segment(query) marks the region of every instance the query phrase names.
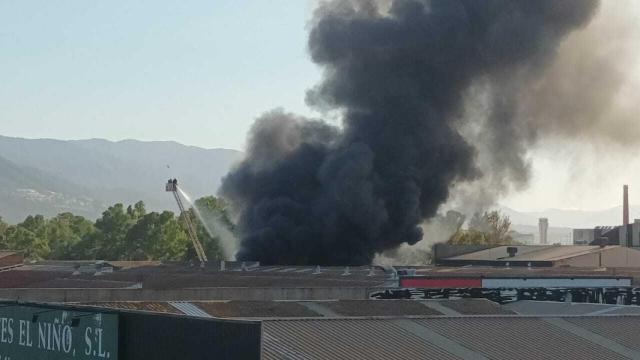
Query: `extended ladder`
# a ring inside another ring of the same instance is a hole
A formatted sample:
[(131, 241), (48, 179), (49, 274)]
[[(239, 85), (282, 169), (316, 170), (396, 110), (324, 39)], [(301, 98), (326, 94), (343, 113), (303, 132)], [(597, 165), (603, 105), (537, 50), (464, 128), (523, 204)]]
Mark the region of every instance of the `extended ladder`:
[(187, 226), (187, 231), (191, 239), (198, 258), (200, 262), (200, 266), (204, 267), (206, 262), (208, 261), (203, 247), (199, 240), (198, 240), (196, 228), (190, 218), (190, 217), (183, 204), (180, 196), (178, 190), (177, 181), (167, 183), (166, 190), (172, 192), (180, 210), (182, 216)]

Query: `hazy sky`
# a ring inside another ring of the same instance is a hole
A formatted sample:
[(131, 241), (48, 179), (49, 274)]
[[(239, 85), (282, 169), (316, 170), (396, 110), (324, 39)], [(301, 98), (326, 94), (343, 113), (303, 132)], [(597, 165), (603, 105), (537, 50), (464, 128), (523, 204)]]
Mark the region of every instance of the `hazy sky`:
[[(90, 138), (158, 140), (172, 140), (191, 145), (242, 149), (246, 132), (255, 117), (277, 106), (304, 115), (319, 116), (304, 104), (305, 91), (319, 80), (319, 71), (309, 60), (306, 50), (306, 24), (311, 15), (315, 0), (138, 0), (134, 1), (40, 0), (2, 0), (0, 4), (0, 134), (19, 137), (71, 139)], [(502, 200), (503, 204), (521, 210), (556, 208), (601, 209), (620, 204), (621, 184), (630, 183), (632, 203), (640, 203), (640, 164), (637, 147), (611, 153), (605, 148), (577, 142), (563, 146), (542, 143), (530, 154), (535, 168), (530, 189)]]
[(175, 140), (183, 143), (206, 147), (241, 148), (249, 125), (255, 117), (266, 110), (279, 106), (298, 112), (308, 112), (304, 104), (305, 90), (319, 79), (318, 71), (306, 54), (306, 23), (312, 10), (312, 3), (302, 0), (175, 0), (97, 1), (75, 0), (0, 0), (0, 134), (13, 136), (70, 139), (98, 137), (112, 139)]

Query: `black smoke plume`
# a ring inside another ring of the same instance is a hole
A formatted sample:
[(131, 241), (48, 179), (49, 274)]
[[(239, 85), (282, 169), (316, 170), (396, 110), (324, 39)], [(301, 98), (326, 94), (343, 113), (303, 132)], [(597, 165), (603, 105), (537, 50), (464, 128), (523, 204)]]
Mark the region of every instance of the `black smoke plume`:
[(466, 99), (475, 90), (484, 93), (487, 117), (478, 124), (478, 133), (495, 153), (494, 164), (501, 176), (517, 179), (527, 177), (528, 166), (522, 157), (530, 134), (524, 133), (515, 120), (521, 84), (542, 72), (554, 58), (556, 50), (565, 36), (588, 23), (597, 8), (597, 2), (588, 0), (439, 0), (349, 1), (322, 2), (315, 14), (309, 37), (309, 48), (312, 60), (324, 69), (324, 80), (307, 94), (308, 103), (320, 109), (340, 112), (343, 126), (338, 128), (317, 120), (307, 120), (278, 110), (262, 115), (252, 128), (245, 160), (224, 178), (221, 193), (239, 212), (240, 250), (236, 257), (241, 260), (258, 260), (265, 264), (298, 264), (353, 265), (370, 263), (376, 253), (395, 248), (403, 243), (414, 244), (422, 238), (420, 223), (434, 215), (441, 204), (446, 201), (453, 185), (478, 179), (484, 175), (476, 163), (477, 149), (460, 131)]

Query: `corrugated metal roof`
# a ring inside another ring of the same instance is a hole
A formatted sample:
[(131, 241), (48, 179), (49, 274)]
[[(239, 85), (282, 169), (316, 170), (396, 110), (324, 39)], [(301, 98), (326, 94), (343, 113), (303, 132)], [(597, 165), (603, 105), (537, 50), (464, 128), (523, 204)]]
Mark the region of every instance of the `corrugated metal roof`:
[(165, 313), (180, 314), (184, 314), (174, 307), (173, 307), (167, 302), (160, 302), (138, 301), (127, 301), (125, 302), (98, 302), (84, 303), (79, 305), (84, 305), (100, 307), (112, 308), (116, 309), (137, 310)]
[(479, 315), (514, 314), (514, 312), (499, 304), (483, 299), (433, 300), (423, 301), (399, 300), (337, 300), (315, 301), (203, 301), (151, 302), (130, 301), (101, 303), (87, 303), (92, 305), (162, 312), (173, 312), (177, 309), (182, 313), (194, 316), (201, 316), (203, 312), (213, 317), (228, 318), (300, 318), (323, 317), (343, 318), (350, 317), (382, 317), (405, 316), (435, 316), (446, 315), (450, 316)]
[(338, 319), (334, 320), (276, 320), (263, 322), (263, 343), (262, 358), (266, 360), (273, 359), (345, 359), (362, 360), (385, 359), (393, 360), (416, 359), (459, 359), (459, 358), (423, 340), (417, 336), (387, 320), (357, 320)]
[(420, 324), (448, 338), (452, 339), (466, 347), (473, 349), (492, 359), (547, 359), (551, 360), (564, 359), (624, 359), (626, 358), (597, 344), (593, 343), (536, 318), (514, 317), (470, 318), (428, 319), (414, 320)]
[(617, 314), (633, 314), (640, 315), (640, 306), (630, 305), (626, 306), (622, 305), (596, 304), (541, 301), (524, 300), (505, 304), (502, 307), (523, 315), (595, 315), (606, 314), (610, 315)]
[[(263, 322), (263, 359), (426, 359), (481, 358), (499, 360), (524, 359), (564, 359), (620, 359), (634, 358), (640, 348), (640, 333), (635, 331), (640, 317), (621, 317), (617, 316), (548, 318), (540, 317), (502, 316), (484, 317), (367, 319), (316, 319), (268, 320)], [(554, 323), (561, 323), (569, 325), (562, 327)], [(622, 349), (630, 349), (625, 355)]]
[[(489, 261), (498, 259), (507, 256), (508, 254), (506, 250), (508, 246), (498, 246), (491, 248), (487, 249), (463, 254), (447, 258), (447, 260), (485, 260)], [(534, 246), (515, 246), (518, 250), (517, 254), (521, 255), (530, 252), (539, 251), (554, 246), (550, 245), (536, 245)]]
[(432, 304), (434, 302), (451, 309), (462, 315), (488, 315), (515, 314), (512, 310), (506, 308), (502, 305), (485, 299), (459, 299), (455, 300), (439, 300), (435, 301), (433, 300), (422, 302), (428, 305)]
[(442, 315), (441, 312), (418, 301), (410, 300), (343, 300), (337, 301), (316, 302), (338, 314), (345, 316), (393, 316), (416, 315)]
[(499, 260), (506, 261), (554, 261), (595, 252), (606, 251), (619, 246), (607, 246), (603, 248), (599, 246), (590, 246), (586, 245), (582, 246), (577, 245), (565, 246), (553, 245), (543, 246), (536, 245), (532, 246), (515, 246), (518, 250), (516, 256), (508, 257), (507, 248), (513, 246), (498, 246), (493, 248), (465, 254), (448, 258), (444, 260), (468, 260), (495, 261)]
[(603, 317), (581, 317), (565, 318), (565, 320), (593, 332), (605, 337), (616, 341), (629, 348), (640, 351), (640, 340), (638, 334), (638, 326), (640, 323), (640, 318), (634, 316), (632, 317), (617, 316)]
[(212, 318), (212, 316), (207, 313), (194, 304), (189, 302), (169, 302), (169, 304), (183, 313), (190, 316), (208, 318)]
[(191, 302), (198, 305), (204, 311), (212, 316), (219, 317), (253, 318), (276, 317), (318, 317), (323, 315), (317, 313), (306, 307), (296, 302), (290, 301), (212, 301), (208, 302)]

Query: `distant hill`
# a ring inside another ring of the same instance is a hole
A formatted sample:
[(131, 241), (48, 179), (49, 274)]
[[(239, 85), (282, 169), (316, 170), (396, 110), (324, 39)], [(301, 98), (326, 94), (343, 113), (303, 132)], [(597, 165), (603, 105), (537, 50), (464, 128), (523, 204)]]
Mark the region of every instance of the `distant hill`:
[(174, 142), (147, 142), (128, 140), (115, 142), (98, 139), (71, 141), (44, 139), (25, 139), (0, 136), (0, 216), (13, 223), (21, 221), (26, 215), (36, 213), (51, 216), (63, 211), (71, 211), (95, 219), (107, 206), (117, 202), (132, 203), (142, 199), (151, 210), (176, 209), (172, 197), (164, 192), (164, 182), (171, 177), (178, 178), (183, 188), (196, 198), (201, 196), (215, 194), (220, 184), (221, 177), (225, 175), (231, 166), (241, 158), (241, 152), (225, 149), (207, 149), (184, 145)]
[[(216, 193), (221, 179), (235, 162), (239, 161), (242, 155), (239, 151), (224, 149), (207, 149), (165, 141), (148, 142), (129, 140), (115, 142), (99, 139), (68, 141), (45, 139), (26, 139), (0, 136), (0, 216), (12, 223), (22, 221), (27, 215), (39, 213), (50, 217), (66, 210), (94, 219), (108, 206), (117, 202), (132, 203), (142, 199), (151, 210), (176, 209), (171, 196), (164, 192), (164, 182), (169, 178), (177, 177), (184, 188), (195, 198)], [(621, 223), (621, 207), (595, 211), (549, 209), (541, 212), (523, 212), (500, 206), (502, 213), (508, 215), (517, 231), (537, 234), (538, 217), (548, 217), (550, 226), (549, 233), (551, 241), (567, 240), (572, 228), (591, 227), (601, 225), (617, 225)], [(631, 218), (640, 217), (640, 206), (631, 206)]]

